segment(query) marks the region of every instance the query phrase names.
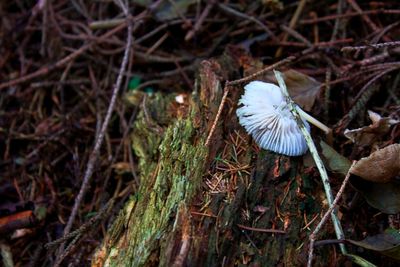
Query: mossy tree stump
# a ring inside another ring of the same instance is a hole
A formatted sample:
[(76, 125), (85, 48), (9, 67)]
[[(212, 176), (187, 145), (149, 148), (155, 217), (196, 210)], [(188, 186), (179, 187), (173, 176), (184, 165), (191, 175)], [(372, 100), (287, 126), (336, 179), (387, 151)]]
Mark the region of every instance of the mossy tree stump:
[[(174, 97), (159, 94), (146, 100), (135, 124), (132, 137), (135, 154), (139, 159), (140, 187), (137, 193), (131, 197), (109, 230), (104, 242), (93, 258), (92, 266), (300, 266), (305, 265), (309, 231), (307, 223), (320, 214), (323, 197), (317, 178), (304, 173), (301, 157), (286, 157), (257, 149), (238, 123), (235, 115), (237, 99), (243, 90), (239, 87), (232, 90), (210, 146), (206, 147), (205, 142), (221, 100), (223, 80), (239, 78), (238, 72), (250, 58), (229, 51), (219, 61), (204, 61), (200, 68), (195, 91), (185, 105), (177, 108)], [(323, 266), (334, 257), (334, 253), (316, 257), (318, 261)], [(285, 231), (284, 234), (265, 231), (265, 229)], [(330, 246), (330, 253), (335, 249)]]

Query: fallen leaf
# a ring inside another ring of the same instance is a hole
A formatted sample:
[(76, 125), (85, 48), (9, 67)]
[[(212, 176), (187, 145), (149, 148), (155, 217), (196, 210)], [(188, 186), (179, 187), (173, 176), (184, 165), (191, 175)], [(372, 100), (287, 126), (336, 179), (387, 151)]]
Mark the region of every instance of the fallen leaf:
[(21, 228), (23, 229), (16, 229), (10, 237), (11, 240), (18, 239), (34, 233), (33, 229), (25, 228)]
[(349, 160), (345, 157), (340, 154), (335, 150), (323, 141), (321, 141), (320, 144), (322, 151), (323, 158), (329, 170), (338, 173), (345, 175), (346, 175), (351, 165), (351, 161)]
[(354, 176), (350, 178), (351, 185), (362, 194), (369, 205), (379, 210), (384, 213), (389, 214), (395, 214), (400, 212), (400, 182), (396, 181), (385, 183), (376, 183), (369, 181), (364, 180), (358, 177)]
[(388, 182), (392, 180), (398, 175), (400, 175), (400, 144), (393, 144), (381, 149), (377, 150), (369, 156), (361, 159), (350, 169), (350, 173), (354, 174), (366, 180), (379, 183), (384, 183)]
[(353, 261), (351, 262), (358, 264), (359, 266), (366, 267), (377, 267), (377, 266), (373, 264), (361, 257), (353, 254), (346, 254), (344, 255)]
[[(321, 83), (311, 77), (294, 70), (290, 69), (283, 72), (284, 80), (287, 86), (290, 96), (294, 101), (297, 104), (303, 109), (307, 111), (310, 111), (320, 91)], [(271, 82), (277, 84), (277, 82), (272, 71), (266, 75), (266, 81)]]
[(282, 2), (278, 0), (262, 0), (262, 2), (266, 7), (270, 9), (274, 12), (278, 12), (283, 10), (284, 7)]
[(117, 162), (111, 166), (115, 171), (117, 174), (121, 175), (125, 173), (131, 173), (131, 167), (129, 162)]
[(138, 106), (142, 103), (143, 99), (146, 94), (146, 93), (140, 90), (130, 90), (132, 91), (128, 91), (124, 96), (124, 100), (129, 104), (134, 106)]
[(389, 228), (384, 233), (375, 235), (374, 236), (370, 236), (361, 241), (347, 240), (350, 243), (357, 246), (370, 250), (376, 251), (384, 255), (395, 259), (400, 260), (400, 233), (398, 230)]
[(400, 122), (400, 121), (392, 119), (388, 117), (382, 117), (378, 114), (372, 111), (368, 110), (368, 114), (373, 124), (356, 129), (351, 130), (347, 129), (345, 130), (344, 135), (353, 142), (361, 146), (369, 146), (378, 138), (389, 132), (391, 126)]

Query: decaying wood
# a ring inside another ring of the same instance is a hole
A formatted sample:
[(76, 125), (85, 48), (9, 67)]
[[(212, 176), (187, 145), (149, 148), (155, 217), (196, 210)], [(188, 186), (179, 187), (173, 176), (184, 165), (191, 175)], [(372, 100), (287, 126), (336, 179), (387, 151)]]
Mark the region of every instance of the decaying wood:
[[(240, 67), (241, 57), (228, 52), (218, 61), (210, 60), (202, 63), (195, 91), (184, 107), (177, 107), (173, 96), (157, 94), (152, 97), (144, 97), (140, 114), (135, 124), (132, 136), (133, 150), (138, 158), (141, 184), (138, 192), (132, 196), (109, 229), (108, 234), (92, 261), (92, 266), (235, 266), (243, 264), (247, 266), (301, 266), (306, 263), (308, 234), (311, 230), (307, 224), (320, 215), (324, 197), (316, 179), (304, 172), (301, 158), (291, 158), (264, 151), (256, 153), (257, 148), (251, 146), (251, 141), (238, 124), (235, 113), (237, 100), (243, 89), (236, 87), (231, 91), (222, 117), (209, 147), (204, 145), (222, 96), (222, 84), (224, 80), (239, 78), (237, 72)], [(334, 246), (327, 250), (317, 250), (318, 262), (324, 265), (336, 256)]]

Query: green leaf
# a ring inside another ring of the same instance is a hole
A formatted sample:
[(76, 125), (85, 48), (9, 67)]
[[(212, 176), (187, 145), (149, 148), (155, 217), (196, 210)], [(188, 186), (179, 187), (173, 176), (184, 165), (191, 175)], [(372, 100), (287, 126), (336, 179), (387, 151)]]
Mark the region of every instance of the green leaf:
[(88, 212), (85, 216), (86, 219), (89, 219), (93, 217), (98, 213), (94, 211), (92, 212)]
[(352, 260), (352, 261), (360, 266), (365, 267), (377, 267), (377, 266), (373, 264), (361, 257), (353, 254), (346, 254), (344, 255)]
[(347, 240), (350, 243), (357, 246), (370, 250), (376, 251), (384, 255), (395, 259), (400, 260), (400, 232), (397, 230), (389, 228), (384, 233), (368, 237), (361, 241)]
[(47, 207), (43, 205), (36, 205), (35, 208), (34, 212), (35, 216), (37, 219), (37, 220), (41, 221), (45, 219), (47, 214)]
[(322, 155), (326, 164), (330, 171), (336, 172), (341, 174), (346, 175), (351, 165), (351, 161), (349, 160), (345, 157), (340, 154), (335, 150), (323, 141), (320, 141), (320, 145), (322, 150)]
[(149, 95), (153, 95), (154, 93), (154, 88), (152, 87), (145, 87), (143, 91)]
[(135, 77), (132, 77), (128, 84), (128, 90), (134, 90), (139, 86), (141, 82), (141, 78), (137, 76), (133, 76)]

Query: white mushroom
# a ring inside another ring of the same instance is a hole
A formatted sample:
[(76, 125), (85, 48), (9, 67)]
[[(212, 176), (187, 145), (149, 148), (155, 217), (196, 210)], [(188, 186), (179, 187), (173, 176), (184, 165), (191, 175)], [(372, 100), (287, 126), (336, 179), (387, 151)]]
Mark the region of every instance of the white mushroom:
[[(240, 123), (255, 140), (261, 148), (274, 151), (274, 152), (291, 156), (297, 156), (305, 154), (308, 148), (305, 139), (292, 114), (288, 107), (287, 102), (280, 88), (274, 84), (257, 81), (252, 81), (244, 87), (245, 91), (238, 103), (244, 105), (237, 109), (237, 115)], [(296, 107), (300, 114), (307, 130), (310, 131), (310, 127), (306, 120), (320, 127), (328, 128), (306, 113), (298, 106)]]

